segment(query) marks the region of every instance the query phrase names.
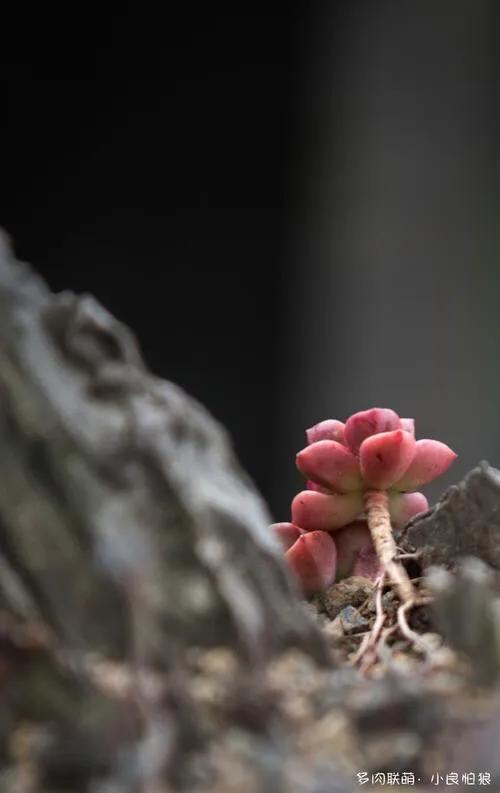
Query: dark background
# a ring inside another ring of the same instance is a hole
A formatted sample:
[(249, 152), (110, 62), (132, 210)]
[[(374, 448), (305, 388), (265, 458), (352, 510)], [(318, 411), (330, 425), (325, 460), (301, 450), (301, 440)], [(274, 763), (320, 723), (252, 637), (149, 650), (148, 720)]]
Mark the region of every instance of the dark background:
[(9, 232), (19, 257), (34, 264), (54, 288), (90, 292), (137, 332), (145, 358), (155, 372), (183, 386), (229, 428), (238, 453), (279, 518), (286, 519), (289, 499), (299, 485), (292, 456), (303, 443), (303, 428), (325, 417), (341, 417), (378, 403), (421, 419), (418, 435), (438, 437), (460, 451), (460, 462), (450, 482), (484, 456), (499, 464), (500, 430), (498, 219), (498, 11), (493, 1), (421, 2), (291, 3), (284, 8), (237, 4), (230, 10), (178, 5), (155, 16), (127, 4), (103, 6), (94, 17), (88, 9), (31, 18), (30, 35), (12, 26), (15, 47), (1, 79), (2, 179), (0, 224)]

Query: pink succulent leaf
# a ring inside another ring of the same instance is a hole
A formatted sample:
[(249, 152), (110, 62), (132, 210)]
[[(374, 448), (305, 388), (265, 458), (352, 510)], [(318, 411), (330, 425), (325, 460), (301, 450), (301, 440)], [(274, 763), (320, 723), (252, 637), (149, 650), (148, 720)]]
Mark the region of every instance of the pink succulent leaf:
[(359, 461), (346, 447), (335, 441), (327, 440), (321, 440), (310, 445), (298, 453), (296, 460), (298, 469), (306, 476), (321, 485), (337, 492), (347, 492), (360, 489), (362, 483), (359, 468)]
[(347, 420), (345, 427), (345, 436), (346, 442), (353, 453), (357, 454), (364, 440), (374, 434), (396, 430), (400, 428), (401, 424), (399, 416), (392, 409), (373, 408), (368, 410), (355, 413)]
[(400, 491), (413, 490), (433, 480), (446, 471), (456, 458), (457, 454), (445, 444), (435, 440), (427, 439), (421, 439), (416, 442), (416, 450), (415, 455), (410, 465), (402, 477), (395, 483), (395, 489)]
[(422, 493), (416, 492), (412, 493), (396, 493), (390, 495), (389, 504), (389, 510), (393, 526), (397, 529), (402, 528), (413, 517), (418, 514), (426, 511), (429, 507), (427, 499)]
[(321, 422), (306, 430), (306, 436), (308, 444), (314, 443), (321, 440), (332, 440), (340, 443), (345, 444), (344, 430), (345, 426), (343, 422), (333, 419), (329, 419)]
[(370, 580), (373, 581), (380, 577), (383, 569), (374, 547), (373, 544), (362, 547), (356, 558), (354, 565), (350, 574), (354, 576), (361, 576)]
[(337, 580), (353, 575), (359, 575), (374, 581), (381, 574), (381, 567), (371, 537), (367, 524), (365, 520), (357, 520), (335, 532), (334, 536), (337, 549)]
[(389, 432), (382, 432), (367, 438), (363, 442), (360, 449), (360, 463), (363, 479), (368, 486), (377, 489), (386, 489), (391, 487), (400, 480), (403, 475), (408, 469), (415, 455), (416, 443), (414, 437), (407, 432), (400, 429)]
[(286, 551), (292, 546), (303, 532), (299, 527), (289, 522), (283, 522), (279, 523), (271, 524), (270, 528), (282, 545), (283, 549)]
[(310, 490), (300, 492), (293, 500), (291, 508), (293, 523), (308, 531), (319, 530), (327, 531), (337, 529), (351, 522), (362, 512), (363, 504), (361, 491), (347, 494), (327, 494)]
[(331, 491), (330, 489), (323, 487), (317, 483), (309, 479), (306, 483), (306, 489), (315, 491), (329, 494)]
[(357, 556), (361, 548), (372, 545), (370, 533), (367, 524), (365, 520), (356, 520), (341, 528), (334, 532), (334, 536), (337, 549), (337, 579), (345, 578), (351, 574)]
[(415, 420), (412, 418), (400, 418), (401, 425), (401, 429), (406, 431), (415, 436)]
[(335, 542), (329, 534), (323, 531), (313, 531), (301, 535), (286, 553), (285, 557), (290, 569), (297, 579), (305, 595), (310, 595), (329, 587), (335, 580), (337, 556)]

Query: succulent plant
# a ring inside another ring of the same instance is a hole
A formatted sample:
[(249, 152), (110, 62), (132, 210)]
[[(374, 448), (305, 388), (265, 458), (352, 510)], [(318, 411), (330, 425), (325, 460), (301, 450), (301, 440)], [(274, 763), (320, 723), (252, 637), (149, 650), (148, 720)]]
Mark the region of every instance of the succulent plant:
[(292, 500), (291, 523), (275, 523), (272, 527), (284, 545), (286, 558), (306, 594), (326, 588), (337, 578), (356, 573), (374, 577), (382, 568), (398, 589), (400, 597), (407, 602), (412, 596), (412, 588), (404, 570), (396, 561), (396, 550), (391, 527), (400, 528), (412, 517), (428, 508), (427, 498), (416, 489), (444, 473), (457, 456), (445, 443), (430, 439), (415, 440), (414, 419), (401, 418), (391, 409), (373, 408), (353, 414), (345, 423), (335, 420), (322, 421), (306, 431), (308, 444), (297, 456), (297, 466), (307, 480), (307, 487)]

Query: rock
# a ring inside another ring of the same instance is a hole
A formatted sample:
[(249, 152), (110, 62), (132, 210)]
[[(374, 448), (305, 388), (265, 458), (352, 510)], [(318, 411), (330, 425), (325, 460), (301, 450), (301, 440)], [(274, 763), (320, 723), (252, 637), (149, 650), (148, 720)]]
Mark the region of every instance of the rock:
[(89, 296), (53, 295), (29, 267), (15, 260), (4, 239), (0, 238), (0, 546), (4, 564), (0, 566), (0, 602), (28, 617), (38, 612), (68, 647), (98, 650), (120, 657), (129, 651), (132, 612), (135, 651), (150, 658), (171, 653), (173, 642), (218, 644), (233, 640), (246, 655), (264, 657), (281, 647), (296, 643), (321, 653), (320, 633), (302, 610), (283, 562), (281, 551), (268, 529), (270, 519), (262, 499), (236, 459), (226, 433), (201, 405), (170, 383), (159, 380), (146, 371), (132, 333)]
[(341, 623), (344, 635), (348, 635), (361, 632), (362, 631), (367, 630), (370, 625), (369, 621), (359, 613), (358, 609), (352, 606), (346, 606), (338, 615), (336, 619)]
[[(207, 740), (197, 695), (201, 692), (212, 706), (228, 687), (212, 670), (213, 685), (189, 686), (186, 658), (194, 647), (230, 648), (241, 664), (260, 670), (283, 648), (299, 647), (306, 657), (327, 660), (326, 645), (319, 629), (305, 612), (286, 570), (281, 549), (268, 528), (270, 519), (262, 499), (238, 462), (226, 433), (203, 407), (177, 387), (148, 373), (132, 334), (90, 296), (53, 295), (29, 267), (16, 261), (0, 234), (0, 610), (9, 613), (8, 632), (0, 625), (0, 744), (2, 789), (18, 789), (26, 767), (32, 769), (43, 788), (126, 792), (181, 788), (192, 756)], [(273, 715), (266, 706), (263, 676), (255, 673), (250, 686), (231, 689), (234, 721), (244, 716), (265, 727)], [(15, 637), (50, 635), (50, 650), (31, 651)], [(218, 668), (228, 661), (221, 650), (209, 659)], [(25, 724), (36, 728), (23, 734)]]
[(410, 521), (398, 538), (398, 543), (405, 552), (419, 551), (419, 564), (425, 568), (431, 565), (448, 565), (462, 556), (474, 556), (482, 560), (494, 568), (500, 570), (500, 472), (483, 461), (479, 466), (468, 473), (462, 482), (449, 488), (438, 503), (430, 510)]
[(336, 583), (320, 595), (316, 597), (316, 602), (320, 609), (324, 610), (330, 619), (334, 619), (346, 606), (360, 607), (370, 596), (373, 591), (373, 582), (363, 577), (357, 576), (352, 576)]
[(478, 559), (468, 557), (461, 561), (454, 575), (442, 568), (430, 568), (427, 573), (427, 584), (436, 597), (431, 607), (437, 627), (450, 647), (468, 658), (472, 675), (476, 682), (483, 685), (490, 685), (500, 678), (500, 621), (492, 586), (493, 575), (485, 564)]

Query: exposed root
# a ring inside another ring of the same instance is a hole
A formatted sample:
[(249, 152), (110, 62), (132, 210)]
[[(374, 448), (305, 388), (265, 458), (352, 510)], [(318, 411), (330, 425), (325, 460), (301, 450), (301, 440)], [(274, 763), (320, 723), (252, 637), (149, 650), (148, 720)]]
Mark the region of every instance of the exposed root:
[(415, 552), (413, 553), (402, 553), (398, 554), (395, 558), (396, 561), (408, 560), (417, 559), (421, 556), (421, 552)]
[[(382, 599), (386, 575), (384, 571), (375, 583), (375, 607), (376, 615), (372, 628), (364, 634), (357, 634), (362, 637), (361, 644), (350, 661), (353, 666), (359, 665), (360, 671), (365, 675), (379, 659), (389, 663), (391, 651), (387, 643), (388, 638), (398, 631), (410, 644), (415, 650), (429, 658), (429, 647), (421, 638), (419, 634), (410, 627), (407, 618), (408, 612), (413, 608), (429, 603), (432, 599), (428, 597), (417, 596), (412, 600), (400, 605), (395, 616), (395, 621), (392, 625), (386, 626), (387, 614), (384, 610)], [(420, 579), (411, 579), (415, 581)]]
[(421, 639), (418, 633), (411, 628), (407, 620), (407, 613), (413, 608), (420, 605), (424, 605), (431, 600), (428, 598), (419, 598), (414, 601), (402, 605), (398, 608), (397, 617), (398, 626), (401, 633), (416, 649), (428, 655), (428, 647)]
[[(413, 607), (423, 604), (424, 600), (418, 597), (414, 584), (421, 579), (411, 579), (402, 563), (403, 560), (419, 558), (419, 553), (405, 553), (397, 546), (393, 536), (388, 505), (388, 494), (384, 491), (372, 490), (365, 493), (365, 507), (368, 524), (377, 555), (381, 565), (382, 573), (375, 583), (375, 607), (376, 615), (372, 628), (363, 637), (360, 645), (351, 660), (351, 665), (358, 665), (364, 674), (376, 663), (377, 659), (390, 652), (387, 641), (397, 630), (417, 651), (427, 653), (428, 649), (418, 634), (408, 625), (407, 614)], [(393, 625), (386, 626), (387, 615), (384, 611), (382, 600), (383, 589), (386, 582), (394, 587), (401, 603), (397, 612), (397, 617)], [(366, 606), (366, 601), (359, 610)]]
[(372, 628), (364, 637), (360, 646), (351, 661), (353, 666), (361, 662), (361, 668), (363, 672), (366, 672), (370, 666), (374, 663), (377, 657), (377, 643), (385, 621), (386, 615), (383, 610), (382, 597), (385, 575), (384, 571), (375, 584), (376, 590), (375, 598), (376, 614), (376, 618)]
[(365, 493), (365, 507), (368, 524), (377, 555), (390, 583), (394, 585), (402, 602), (406, 604), (414, 601), (416, 597), (415, 590), (405, 569), (398, 558), (398, 550), (393, 536), (388, 505), (388, 495), (386, 491), (372, 490)]

